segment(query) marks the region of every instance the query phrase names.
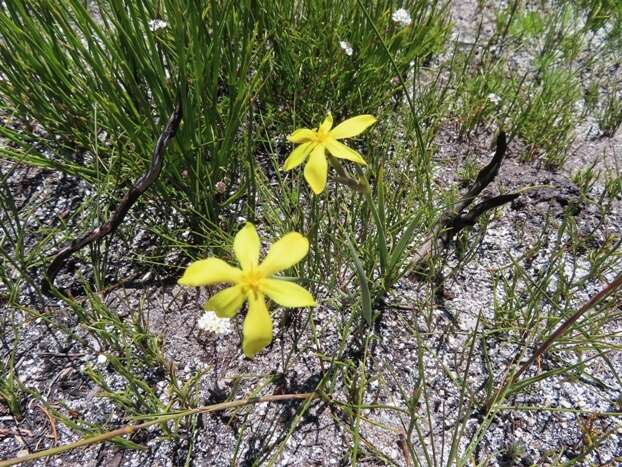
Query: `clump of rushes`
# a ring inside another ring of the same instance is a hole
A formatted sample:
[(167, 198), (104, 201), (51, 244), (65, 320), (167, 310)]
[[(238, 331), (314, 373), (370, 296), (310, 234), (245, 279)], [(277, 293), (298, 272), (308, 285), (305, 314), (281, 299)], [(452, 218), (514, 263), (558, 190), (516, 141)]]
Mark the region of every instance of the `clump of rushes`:
[(360, 115), (346, 120), (333, 128), (333, 119), (330, 112), (317, 130), (305, 128), (298, 129), (288, 136), (288, 141), (300, 145), (294, 149), (285, 162), (283, 168), (288, 171), (300, 165), (309, 157), (304, 170), (304, 177), (315, 194), (319, 194), (324, 191), (326, 184), (328, 167), (326, 155), (326, 149), (333, 157), (349, 160), (362, 165), (366, 165), (365, 159), (357, 152), (337, 140), (354, 137), (360, 134), (377, 121), (373, 115)]
[(213, 310), (221, 318), (232, 318), (247, 300), (248, 311), (244, 321), (242, 349), (247, 358), (252, 358), (272, 341), (272, 321), (265, 300), (266, 295), (277, 304), (286, 307), (310, 307), (316, 304), (312, 295), (304, 288), (294, 283), (272, 276), (295, 265), (307, 255), (309, 247), (308, 240), (298, 232), (289, 232), (271, 246), (263, 262), (259, 265), (260, 240), (253, 224), (247, 223), (235, 236), (233, 247), (234, 253), (241, 268), (235, 267), (218, 258), (211, 257), (194, 262), (188, 266), (183, 275), (178, 281), (179, 285), (192, 287), (213, 285), (219, 283), (226, 283), (231, 285), (210, 298), (203, 307), (207, 310)]

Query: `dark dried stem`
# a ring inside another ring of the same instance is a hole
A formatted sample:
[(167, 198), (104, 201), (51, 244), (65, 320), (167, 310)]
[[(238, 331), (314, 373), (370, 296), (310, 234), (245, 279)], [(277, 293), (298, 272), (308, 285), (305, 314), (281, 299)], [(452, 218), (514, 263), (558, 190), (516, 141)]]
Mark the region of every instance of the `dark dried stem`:
[(568, 332), (574, 323), (584, 315), (588, 311), (604, 299), (613, 293), (622, 286), (622, 272), (615, 279), (593, 297), (590, 301), (585, 304), (555, 330), (547, 340), (539, 346), (528, 361), (521, 366), (512, 379), (516, 380), (537, 360), (546, 352), (553, 343)]
[(438, 223), (430, 235), (414, 254), (412, 264), (416, 267), (430, 257), (439, 239), (441, 240), (442, 248), (446, 249), (452, 239), (464, 228), (475, 224), (480, 216), (485, 212), (512, 201), (518, 197), (517, 193), (502, 195), (485, 200), (477, 204), (468, 212), (463, 214), (464, 210), (470, 206), (477, 197), (497, 176), (507, 150), (507, 138), (504, 131), (500, 131), (497, 137), (495, 153), (489, 164), (479, 172), (474, 183), (456, 206), (443, 213)]
[(519, 197), (519, 193), (510, 193), (512, 194), (501, 195), (488, 199), (477, 204), (464, 215), (456, 216), (450, 219), (445, 223), (446, 231), (446, 235), (450, 238), (456, 235), (461, 230), (466, 227), (472, 226), (476, 223), (478, 218), (485, 212), (510, 202)]
[(463, 197), (462, 201), (460, 202), (455, 210), (456, 213), (460, 213), (473, 202), (473, 201), (495, 178), (497, 176), (507, 150), (507, 138), (504, 131), (500, 131), (497, 137), (495, 153), (490, 163), (479, 172), (474, 183), (467, 193)]
[(485, 413), (489, 412), (493, 404), (500, 399), (510, 386), (516, 382), (531, 365), (543, 356), (553, 343), (570, 331), (574, 323), (581, 318), (584, 314), (606, 298), (622, 287), (622, 272), (617, 277), (600, 291), (564, 322), (534, 351), (530, 359), (522, 365), (513, 375), (508, 372), (503, 382), (493, 396), (488, 400), (484, 406)]
[(130, 189), (113, 212), (108, 221), (79, 238), (72, 241), (58, 252), (47, 269), (41, 283), (42, 292), (48, 294), (52, 287), (56, 276), (69, 257), (87, 245), (115, 231), (123, 221), (127, 213), (139, 198), (152, 184), (158, 177), (162, 168), (165, 151), (170, 141), (175, 135), (180, 125), (182, 117), (182, 111), (180, 102), (178, 102), (174, 111), (169, 118), (154, 148), (151, 162), (147, 171)]

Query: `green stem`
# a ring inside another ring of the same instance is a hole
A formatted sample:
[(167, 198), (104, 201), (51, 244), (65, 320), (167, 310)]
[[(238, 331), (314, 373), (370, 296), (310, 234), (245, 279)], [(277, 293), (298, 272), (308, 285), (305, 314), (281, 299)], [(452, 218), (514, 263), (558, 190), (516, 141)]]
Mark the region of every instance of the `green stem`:
[(366, 178), (361, 175), (361, 183), (364, 189), (363, 192), (373, 216), (377, 231), (377, 243), (380, 262), (381, 276), (383, 280), (386, 279), (385, 275), (386, 271), (388, 251), (387, 250), (387, 245), (385, 231), (385, 227), (372, 194), (372, 190)]
[[(373, 29), (384, 50), (387, 55), (396, 74), (399, 80), (411, 111), (411, 115), (413, 122), (417, 145), (419, 149), (422, 163), (426, 158), (426, 146), (424, 142), (423, 135), (420, 122), (416, 112), (415, 106), (400, 70), (392, 54), (365, 6), (361, 0), (357, 0), (358, 5), (362, 10)], [(426, 192), (429, 202), (431, 199), (430, 181), (426, 171), (424, 173), (426, 188)]]

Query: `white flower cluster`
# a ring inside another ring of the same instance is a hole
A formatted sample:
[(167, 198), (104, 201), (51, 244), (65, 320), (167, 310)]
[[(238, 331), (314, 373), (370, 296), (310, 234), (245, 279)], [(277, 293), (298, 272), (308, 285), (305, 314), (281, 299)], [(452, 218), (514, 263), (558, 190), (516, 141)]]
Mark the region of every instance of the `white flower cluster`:
[(215, 312), (211, 311), (207, 311), (198, 319), (198, 326), (201, 330), (212, 332), (216, 334), (223, 335), (229, 334), (231, 332), (230, 319), (226, 318), (221, 318), (217, 316)]
[(340, 41), (339, 44), (341, 48), (344, 52), (346, 55), (351, 56), (353, 55), (353, 49), (350, 43), (346, 41)]
[(150, 21), (149, 22), (149, 29), (153, 32), (155, 32), (159, 30), (164, 29), (168, 27), (168, 23), (165, 21), (159, 19), (155, 19)]
[(404, 27), (410, 25), (412, 21), (411, 17), (408, 11), (403, 8), (401, 8), (393, 12), (392, 16), (392, 20), (400, 25)]
[(491, 93), (487, 95), (487, 100), (496, 105), (499, 105), (501, 101), (501, 98), (497, 95), (493, 93)]
[(226, 185), (224, 181), (220, 180), (215, 185), (215, 190), (216, 192), (221, 194), (225, 193), (226, 189)]

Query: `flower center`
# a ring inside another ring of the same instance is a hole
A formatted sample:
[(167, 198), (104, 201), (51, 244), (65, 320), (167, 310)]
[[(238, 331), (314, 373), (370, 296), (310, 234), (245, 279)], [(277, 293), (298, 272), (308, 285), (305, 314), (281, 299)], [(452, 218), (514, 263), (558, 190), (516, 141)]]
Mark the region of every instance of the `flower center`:
[(244, 271), (241, 278), (240, 283), (242, 287), (242, 291), (245, 295), (252, 291), (256, 295), (259, 290), (260, 284), (264, 276), (260, 271), (252, 267), (251, 269)]
[(324, 129), (319, 129), (316, 133), (316, 141), (319, 143), (324, 143), (326, 139), (327, 139), (329, 135), (329, 131), (328, 131)]

